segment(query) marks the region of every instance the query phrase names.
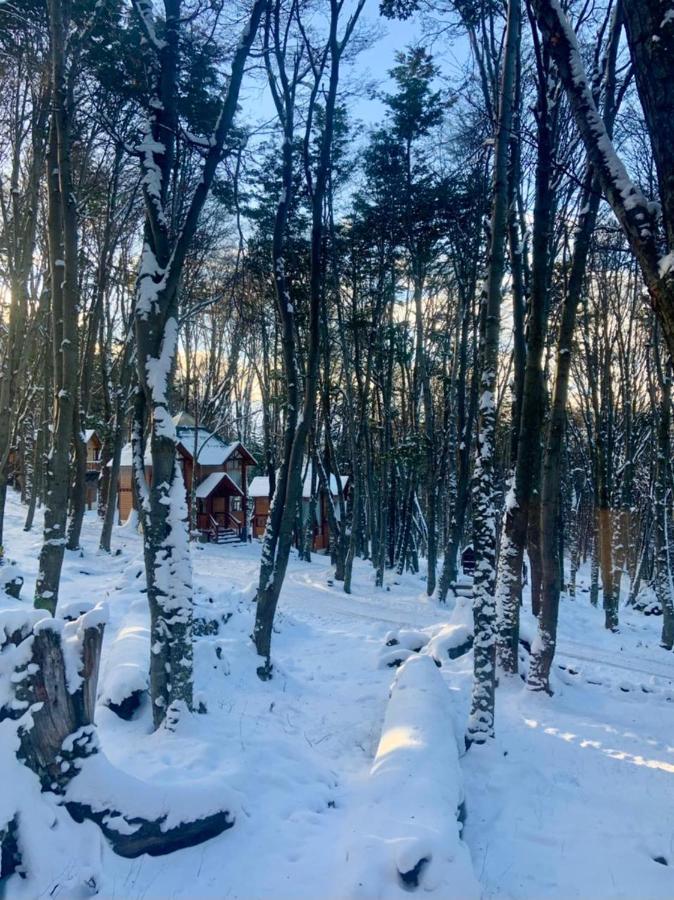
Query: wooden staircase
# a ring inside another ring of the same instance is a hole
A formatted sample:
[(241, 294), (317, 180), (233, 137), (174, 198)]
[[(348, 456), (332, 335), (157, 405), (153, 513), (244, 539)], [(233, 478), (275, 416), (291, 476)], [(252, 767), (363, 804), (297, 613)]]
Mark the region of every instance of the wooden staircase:
[(210, 521), (209, 535), (211, 543), (224, 544), (230, 544), (239, 543), (241, 539), (238, 528), (230, 527), (220, 524), (211, 516)]
[(233, 529), (226, 528), (222, 526), (217, 526), (216, 528), (211, 530), (211, 542), (219, 544), (228, 544), (239, 543), (241, 539), (240, 538), (238, 532)]

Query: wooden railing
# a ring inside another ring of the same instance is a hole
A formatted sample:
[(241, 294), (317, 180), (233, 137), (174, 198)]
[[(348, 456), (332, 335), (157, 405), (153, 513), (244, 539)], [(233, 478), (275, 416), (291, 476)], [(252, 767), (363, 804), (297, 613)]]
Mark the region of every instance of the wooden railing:
[(226, 515), (231, 527), (232, 527), (239, 532), (242, 526), (242, 521), (236, 518), (231, 512), (227, 512)]

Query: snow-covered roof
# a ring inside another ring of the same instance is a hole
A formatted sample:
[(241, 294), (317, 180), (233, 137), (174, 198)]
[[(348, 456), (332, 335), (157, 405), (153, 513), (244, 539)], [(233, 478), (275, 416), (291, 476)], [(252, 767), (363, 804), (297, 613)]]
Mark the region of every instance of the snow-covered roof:
[(203, 466), (215, 466), (222, 465), (239, 445), (238, 441), (228, 445), (218, 436), (205, 429), (179, 425), (177, 429), (178, 441), (192, 457), (196, 448), (196, 461)]
[[(177, 426), (177, 433), (178, 442), (191, 458), (195, 449), (195, 434), (196, 436), (196, 458), (199, 465), (209, 467), (223, 465), (240, 446), (249, 457), (250, 455), (238, 441), (229, 444), (225, 443), (221, 438), (205, 429), (188, 426)], [(120, 465), (129, 468), (132, 464), (132, 446), (129, 441), (122, 449)], [(146, 465), (152, 465), (150, 444), (148, 440), (146, 447), (144, 460)]]
[[(122, 448), (120, 460), (120, 467), (131, 467), (133, 463), (132, 445), (130, 441)], [(148, 441), (145, 451), (144, 459), (145, 465), (152, 465), (151, 449)], [(110, 467), (111, 462), (107, 463)]]
[(232, 492), (243, 497), (243, 492), (240, 488), (226, 472), (215, 472), (207, 476), (197, 487), (195, 492), (197, 499), (205, 499), (225, 480), (228, 482)]
[[(249, 496), (254, 498), (259, 497), (269, 497), (269, 478), (266, 476), (256, 476), (251, 482), (248, 491)], [(304, 499), (309, 499), (311, 495), (312, 472), (310, 467), (309, 467), (304, 480), (302, 495)], [(333, 474), (330, 475), (330, 488), (332, 496), (337, 496), (338, 490), (336, 476)], [(346, 474), (340, 476), (343, 491), (345, 488), (349, 479)]]
[(257, 476), (252, 479), (248, 491), (249, 496), (254, 498), (259, 497), (269, 497), (269, 478), (266, 476)]
[(96, 429), (86, 429), (84, 432), (84, 441), (86, 445), (90, 440), (96, 433)]

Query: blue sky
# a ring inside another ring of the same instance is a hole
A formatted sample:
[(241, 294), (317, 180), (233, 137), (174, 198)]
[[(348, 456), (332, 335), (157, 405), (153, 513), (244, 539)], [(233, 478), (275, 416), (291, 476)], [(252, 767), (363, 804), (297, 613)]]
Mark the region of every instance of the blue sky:
[[(445, 74), (450, 75), (458, 70), (467, 56), (467, 42), (462, 38), (430, 44), (424, 40), (422, 24), (418, 15), (406, 21), (384, 19), (378, 12), (378, 0), (368, 0), (359, 25), (360, 30), (376, 36), (371, 45), (359, 54), (352, 65), (345, 67), (341, 79), (343, 88), (354, 90), (353, 100), (349, 103), (352, 119), (360, 121), (366, 126), (377, 125), (383, 117), (385, 108), (381, 100), (372, 96), (366, 86), (374, 87), (378, 92), (384, 92), (392, 86), (387, 73), (395, 65), (395, 52), (424, 41)], [(250, 82), (243, 89), (242, 105), (255, 121), (261, 123), (274, 119), (275, 113), (271, 99), (262, 76), (255, 85)]]

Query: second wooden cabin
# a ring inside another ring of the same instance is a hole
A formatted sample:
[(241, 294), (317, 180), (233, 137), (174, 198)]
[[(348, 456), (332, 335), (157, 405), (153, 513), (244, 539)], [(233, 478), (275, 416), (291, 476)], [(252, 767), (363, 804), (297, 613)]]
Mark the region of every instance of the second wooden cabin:
[[(253, 503), (253, 510), (251, 520), (253, 538), (262, 538), (264, 534), (271, 503), (269, 479), (267, 476), (256, 476), (251, 482), (249, 489), (249, 495)], [(319, 550), (326, 549), (329, 545), (330, 531), (328, 513), (328, 498), (322, 489), (318, 494), (314, 527), (313, 550)], [(305, 467), (302, 496), (302, 516), (304, 522), (308, 516), (311, 502), (313, 474), (311, 465)], [(330, 491), (335, 505), (338, 497), (338, 486), (335, 474), (330, 476)], [(340, 475), (342, 489), (345, 494), (348, 487), (348, 476)]]

